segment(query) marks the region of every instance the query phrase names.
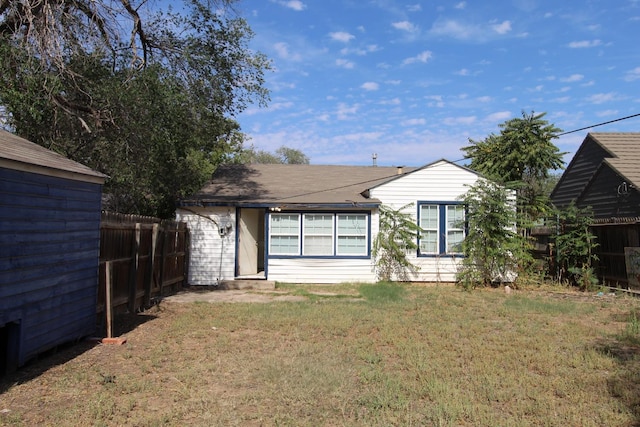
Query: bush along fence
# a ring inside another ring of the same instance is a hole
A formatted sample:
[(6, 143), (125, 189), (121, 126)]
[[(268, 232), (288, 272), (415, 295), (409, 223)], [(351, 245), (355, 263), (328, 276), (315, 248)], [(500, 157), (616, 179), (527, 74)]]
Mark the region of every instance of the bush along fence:
[(133, 313), (143, 310), (151, 306), (155, 299), (177, 292), (186, 284), (188, 263), (189, 233), (186, 223), (142, 216), (103, 212), (101, 220), (100, 275), (97, 310), (100, 319), (106, 319), (107, 335), (111, 336), (111, 319), (114, 313), (128, 312)]

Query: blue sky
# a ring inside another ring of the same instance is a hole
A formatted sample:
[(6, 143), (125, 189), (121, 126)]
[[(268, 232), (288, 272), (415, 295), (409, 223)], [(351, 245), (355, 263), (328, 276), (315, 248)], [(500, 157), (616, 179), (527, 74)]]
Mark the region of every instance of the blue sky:
[[(418, 166), (443, 158), (454, 161), (464, 157), (460, 150), (470, 139), (479, 140), (499, 131), (499, 124), (524, 112), (547, 112), (546, 119), (563, 130), (568, 131), (640, 113), (640, 0), (495, 0), (491, 1), (397, 0), (242, 0), (237, 6), (256, 35), (250, 47), (269, 56), (275, 69), (266, 76), (272, 99), (266, 109), (252, 106), (236, 118), (256, 149), (272, 151), (283, 145), (304, 151), (314, 164), (371, 165), (374, 152), (379, 166), (403, 165)], [(589, 130), (585, 130), (553, 140), (569, 161)], [(591, 129), (598, 132), (640, 132), (640, 117)]]

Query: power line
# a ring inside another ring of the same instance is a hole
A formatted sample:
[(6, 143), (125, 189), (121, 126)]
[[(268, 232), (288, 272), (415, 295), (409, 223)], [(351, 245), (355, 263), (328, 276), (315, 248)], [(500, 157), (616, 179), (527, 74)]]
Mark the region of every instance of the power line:
[[(640, 116), (640, 112), (632, 115), (600, 123), (564, 132), (551, 136), (554, 137), (558, 137), (577, 132), (589, 129), (596, 127), (621, 121)], [(452, 162), (455, 163), (461, 162), (468, 159), (467, 157), (457, 160)]]
[(621, 121), (640, 116), (640, 112), (636, 114), (625, 117), (620, 118), (597, 124), (565, 132), (555, 135), (553, 136), (557, 137), (577, 132), (595, 127), (596, 127), (612, 123)]

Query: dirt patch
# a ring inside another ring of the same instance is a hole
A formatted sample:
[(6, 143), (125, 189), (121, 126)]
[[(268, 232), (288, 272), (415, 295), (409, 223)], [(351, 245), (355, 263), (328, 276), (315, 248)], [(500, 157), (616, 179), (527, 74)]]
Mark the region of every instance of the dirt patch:
[(213, 290), (208, 292), (202, 291), (191, 291), (187, 290), (171, 296), (164, 298), (165, 301), (179, 303), (205, 302), (212, 303), (259, 303), (303, 301), (307, 299), (303, 296), (290, 295), (289, 293), (270, 290), (271, 291), (243, 290)]

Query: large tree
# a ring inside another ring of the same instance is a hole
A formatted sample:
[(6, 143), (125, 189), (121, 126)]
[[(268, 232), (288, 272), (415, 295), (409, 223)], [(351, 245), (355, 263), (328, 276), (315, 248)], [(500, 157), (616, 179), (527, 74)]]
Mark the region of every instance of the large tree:
[(2, 120), (18, 134), (110, 175), (105, 188), (108, 199), (107, 208), (166, 217), (172, 215), (175, 200), (199, 187), (220, 162), (233, 160), (235, 155), (242, 152), (244, 137), (233, 117), (253, 101), (263, 105), (269, 96), (263, 85), (263, 74), (270, 66), (264, 55), (250, 51), (246, 45), (253, 34), (244, 20), (233, 11), (233, 0), (181, 2), (179, 12), (145, 1), (74, 0), (34, 0), (12, 1), (0, 0), (0, 104), (6, 114)]
[(543, 119), (546, 113), (535, 114), (522, 112), (522, 118), (513, 118), (500, 125), (501, 130), (499, 135), (492, 134), (482, 141), (469, 140), (470, 144), (462, 149), (466, 154), (466, 158), (471, 160), (470, 167), (489, 178), (515, 190), (517, 195), (517, 202), (521, 215), (519, 219), (522, 226), (526, 228), (527, 224), (538, 219), (548, 211), (548, 182), (552, 171), (561, 169), (564, 163), (562, 158), (564, 154), (551, 142), (561, 130)]
[(280, 146), (274, 153), (262, 150), (255, 150), (252, 148), (247, 150), (245, 156), (248, 163), (267, 164), (310, 164), (310, 158), (300, 150), (284, 146)]

